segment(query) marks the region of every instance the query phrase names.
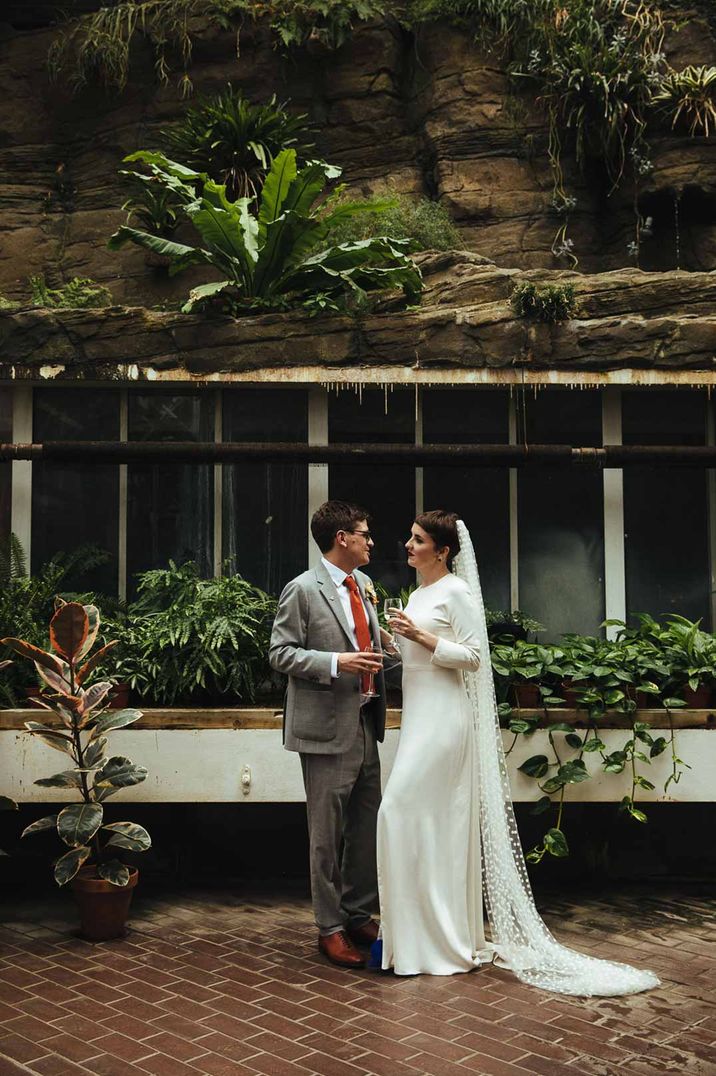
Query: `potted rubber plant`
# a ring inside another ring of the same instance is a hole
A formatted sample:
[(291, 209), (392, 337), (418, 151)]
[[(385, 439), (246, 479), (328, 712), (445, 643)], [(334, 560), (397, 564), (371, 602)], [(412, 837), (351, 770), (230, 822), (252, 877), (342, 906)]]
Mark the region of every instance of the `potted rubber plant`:
[(23, 837), (54, 829), (66, 848), (54, 863), (54, 877), (60, 887), (71, 882), (80, 910), (82, 936), (94, 941), (123, 936), (138, 870), (121, 862), (121, 850), (144, 851), (151, 846), (151, 839), (145, 828), (128, 821), (106, 822), (103, 802), (121, 789), (144, 781), (148, 771), (121, 754), (108, 756), (108, 732), (135, 723), (143, 714), (135, 709), (109, 710), (107, 699), (113, 685), (108, 679), (87, 685), (92, 673), (116, 644), (115, 640), (95, 648), (100, 625), (99, 609), (57, 598), (49, 630), (51, 651), (45, 651), (21, 639), (5, 637), (0, 642), (18, 654), (32, 661), (45, 687), (36, 702), (55, 717), (52, 724), (25, 721), (26, 729), (45, 744), (70, 758), (70, 768), (34, 782), (42, 788), (74, 788), (80, 800), (34, 822), (23, 831)]

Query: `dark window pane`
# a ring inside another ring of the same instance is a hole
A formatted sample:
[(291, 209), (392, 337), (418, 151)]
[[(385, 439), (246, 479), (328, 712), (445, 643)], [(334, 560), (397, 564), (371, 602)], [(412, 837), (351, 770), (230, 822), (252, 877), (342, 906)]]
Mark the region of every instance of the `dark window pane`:
[[(0, 542), (4, 542), (9, 537), (11, 522), (11, 485), (12, 465), (10, 461), (0, 462)], [(0, 443), (12, 443), (12, 388), (2, 387), (0, 391)]]
[[(108, 594), (117, 592), (118, 510), (118, 465), (97, 465), (75, 461), (68, 463), (34, 463), (32, 477), (32, 570), (37, 571), (42, 564), (58, 552), (71, 553), (80, 546), (91, 544), (110, 554), (108, 561), (85, 572), (72, 573), (65, 582), (66, 589), (95, 589)], [(33, 393), (33, 439), (38, 442), (58, 440), (116, 440), (119, 436), (119, 393), (110, 389), (73, 388), (36, 388)]]
[[(135, 573), (149, 569), (166, 567), (170, 558), (179, 564), (191, 560), (196, 562), (202, 575), (209, 576), (213, 569), (213, 468), (207, 464), (131, 464), (128, 468), (128, 528), (127, 551), (128, 592), (134, 593), (136, 589)], [(129, 394), (128, 440), (147, 441), (212, 441), (214, 396), (208, 393), (184, 393), (157, 391)]]
[[(308, 562), (308, 468), (306, 464), (277, 464), (243, 463), (223, 466), (224, 494), (223, 517), (224, 552), (242, 576), (270, 593), (279, 593), (287, 581), (306, 570)], [(225, 441), (263, 442), (268, 441), (306, 442), (308, 435), (308, 395), (302, 390), (268, 388), (226, 390), (223, 403), (223, 437)]]
[[(624, 469), (624, 496), (627, 610), (630, 617), (643, 612), (658, 616), (675, 613), (709, 624), (709, 565), (707, 509), (707, 471), (700, 469), (632, 467)], [(705, 392), (681, 390), (635, 390), (622, 393), (623, 440), (625, 444), (654, 444), (697, 445), (705, 443), (707, 401)]]
[[(340, 499), (357, 503), (371, 512), (375, 546), (367, 572), (393, 592), (414, 582), (414, 574), (408, 567), (404, 544), (415, 516), (415, 471), (412, 466), (387, 464), (378, 468), (368, 465), (346, 463), (330, 465), (329, 474), (329, 491), (331, 499)], [(397, 390), (390, 392), (370, 388), (362, 390), (362, 397), (349, 389), (329, 397), (329, 440), (333, 443), (415, 443), (415, 396), (413, 391)]]
[[(509, 505), (509, 472), (507, 468), (491, 468), (450, 466), (424, 468), (424, 503), (426, 511), (439, 507), (458, 513), (469, 527), (478, 562), (485, 601), (492, 609), (508, 609), (510, 592)], [(423, 440), (425, 444), (507, 443), (509, 439), (508, 394), (504, 391), (460, 389), (428, 390), (423, 393)]]
[[(601, 471), (567, 466), (560, 467), (521, 468), (518, 473), (519, 563), (520, 608), (546, 625), (545, 640), (565, 632), (597, 633), (604, 616), (603, 480)], [(596, 446), (601, 444), (601, 394), (595, 391), (552, 390), (542, 392), (535, 398), (529, 395), (525, 402), (528, 442)]]

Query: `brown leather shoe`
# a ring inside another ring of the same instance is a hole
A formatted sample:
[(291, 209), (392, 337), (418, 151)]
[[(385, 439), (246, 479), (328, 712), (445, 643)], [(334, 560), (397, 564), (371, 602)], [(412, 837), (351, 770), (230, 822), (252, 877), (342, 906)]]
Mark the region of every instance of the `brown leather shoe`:
[(354, 946), (345, 931), (340, 931), (324, 936), (319, 935), (318, 944), (319, 951), (333, 963), (339, 966), (351, 968), (362, 968), (366, 964), (363, 956)]
[(348, 927), (347, 932), (349, 937), (354, 944), (358, 946), (369, 947), (378, 939), (379, 931), (378, 924), (372, 920), (368, 921), (356, 927)]

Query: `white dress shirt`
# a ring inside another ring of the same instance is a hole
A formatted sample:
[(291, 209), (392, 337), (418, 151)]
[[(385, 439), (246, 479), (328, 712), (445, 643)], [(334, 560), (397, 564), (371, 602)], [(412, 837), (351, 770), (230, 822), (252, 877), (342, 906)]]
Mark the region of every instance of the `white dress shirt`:
[[(347, 573), (322, 556), (321, 561), (331, 577), (336, 587), (349, 628), (351, 641), (356, 649), (360, 649), (357, 638), (349, 588), (343, 584), (349, 573)], [(338, 654), (334, 653), (332, 657), (331, 674), (334, 679), (338, 676)], [(368, 612), (366, 608), (366, 620), (370, 624)]]

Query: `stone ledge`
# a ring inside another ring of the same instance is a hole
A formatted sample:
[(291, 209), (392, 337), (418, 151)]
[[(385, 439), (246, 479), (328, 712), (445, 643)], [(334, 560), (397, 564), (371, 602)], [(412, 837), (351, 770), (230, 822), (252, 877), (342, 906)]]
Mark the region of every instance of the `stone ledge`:
[[(234, 318), (192, 316), (137, 307), (112, 307), (100, 310), (52, 310), (24, 308), (0, 313), (0, 380), (145, 382), (167, 377), (194, 382), (270, 370), (290, 370), (313, 366), (326, 369), (326, 381), (331, 381), (330, 371), (380, 367), (390, 382), (394, 370), (401, 380), (414, 371), (433, 371), (443, 381), (448, 371), (480, 370), (490, 373), (574, 372), (640, 370), (680, 374), (688, 383), (688, 371), (716, 371), (716, 273), (648, 273), (632, 269), (589, 275), (555, 271), (502, 269), (478, 255), (463, 251), (420, 255), (426, 286), (421, 307), (400, 311), (394, 302), (384, 302), (377, 311), (361, 318), (338, 317), (310, 318), (298, 312)], [(515, 316), (509, 300), (515, 285), (524, 282), (573, 284), (579, 304), (574, 318), (558, 324), (547, 324)]]

